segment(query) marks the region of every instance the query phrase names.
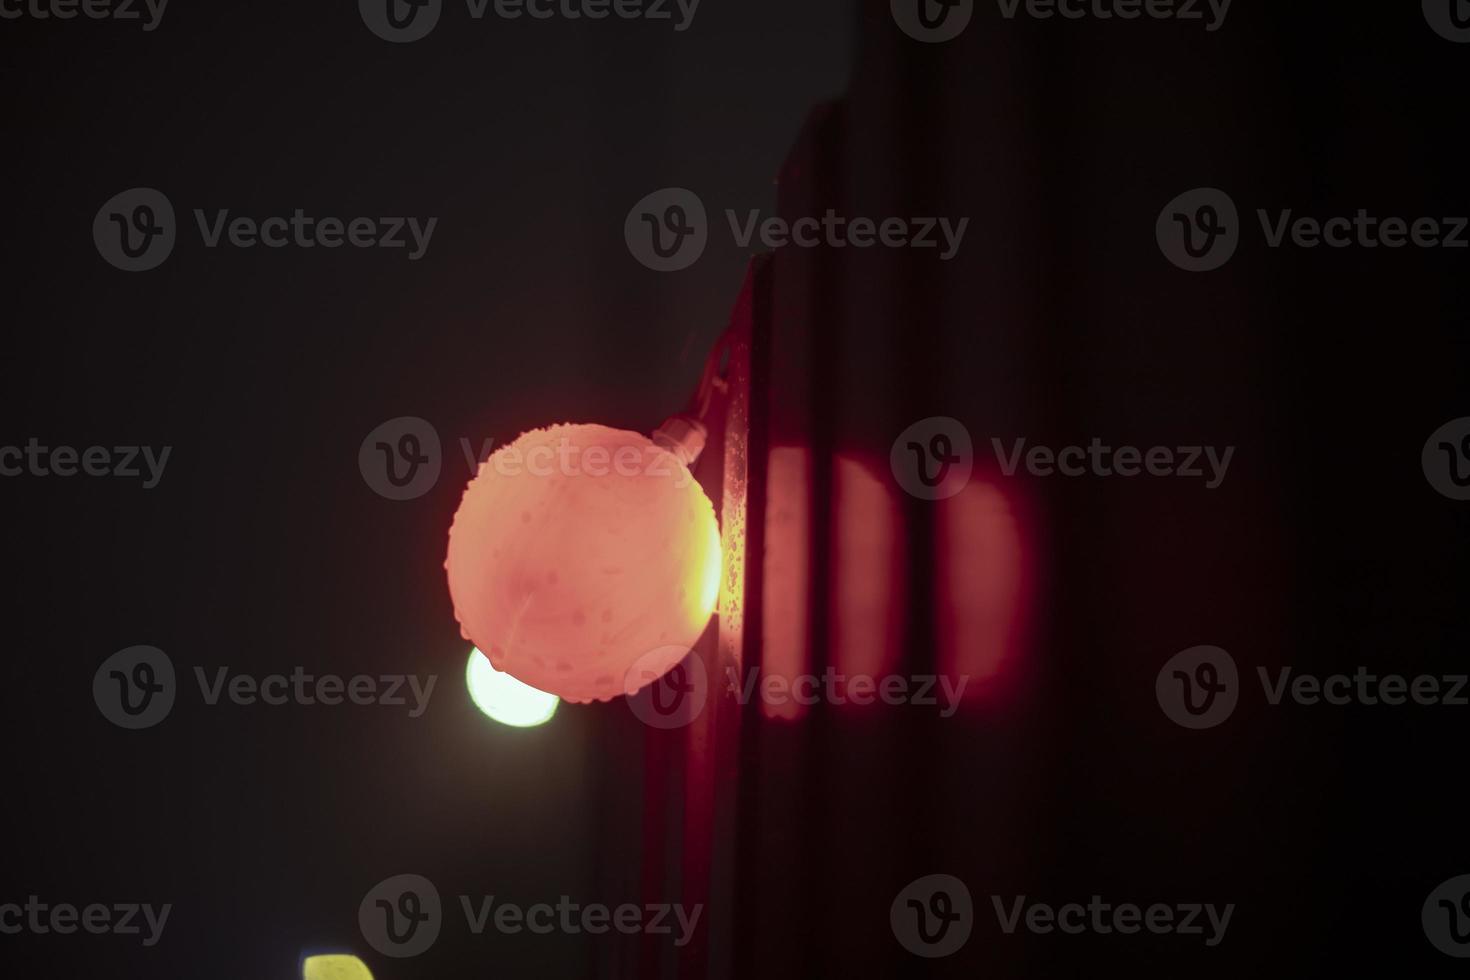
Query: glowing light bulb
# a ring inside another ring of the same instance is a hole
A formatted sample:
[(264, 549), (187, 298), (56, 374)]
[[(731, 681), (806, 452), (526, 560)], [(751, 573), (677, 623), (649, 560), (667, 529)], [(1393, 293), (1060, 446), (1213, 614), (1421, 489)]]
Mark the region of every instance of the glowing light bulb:
[(650, 670), (650, 652), (694, 645), (714, 610), (720, 575), (720, 540), (712, 505), (681, 459), (641, 434), (595, 425), (566, 424), (530, 431), (493, 453), (468, 486), (450, 529), (446, 568), (455, 611), (464, 635), (488, 655), (490, 664), (533, 688), (573, 701), (606, 700), (653, 682), (683, 656)]
[(493, 667), (486, 656), (478, 649), (473, 649), (470, 654), (466, 670), (466, 682), (472, 700), (481, 711), (493, 720), (512, 727), (535, 727), (547, 722), (554, 716), (559, 700), (557, 696), (536, 689)]
[(373, 975), (367, 967), (358, 957), (348, 954), (325, 954), (306, 956), (302, 963), (302, 980), (373, 980)]

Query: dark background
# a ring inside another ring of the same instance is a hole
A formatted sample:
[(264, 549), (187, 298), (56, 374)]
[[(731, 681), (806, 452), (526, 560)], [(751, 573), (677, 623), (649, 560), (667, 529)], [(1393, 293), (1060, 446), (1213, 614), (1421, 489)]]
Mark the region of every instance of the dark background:
[[(1466, 508), (1432, 492), (1418, 466), (1427, 434), (1467, 410), (1463, 251), (1265, 249), (1253, 213), (1465, 215), (1462, 96), (1470, 51), (1430, 32), (1417, 6), (1236, 3), (1217, 34), (1197, 22), (1007, 22), (983, 4), (965, 36), (932, 48), (901, 36), (881, 4), (704, 1), (689, 32), (647, 22), (473, 22), (453, 3), (430, 38), (399, 47), (370, 35), (351, 3), (259, 9), (172, 3), (157, 32), (113, 22), (0, 22), (6, 186), (4, 444), (174, 446), (161, 486), (85, 477), (0, 479), (10, 566), (2, 901), (174, 903), (159, 947), (116, 936), (0, 936), (5, 974), (287, 977), (304, 949), (357, 949), (380, 977), (588, 976), (602, 959), (588, 937), (464, 936), (453, 895), (494, 894), (525, 905), (566, 894), (611, 902), (597, 851), (639, 827), (600, 823), (637, 774), (599, 772), (602, 709), (563, 708), (550, 726), (523, 732), (493, 726), (463, 696), (464, 652), (441, 576), (445, 533), (465, 476), (457, 439), (505, 441), (530, 426), (571, 418), (647, 430), (683, 402), (739, 288), (745, 262), (719, 212), (774, 205), (773, 181), (813, 106), (851, 87), (823, 178), (853, 213), (970, 216), (960, 257), (847, 255), (812, 294), (830, 301), (844, 368), (808, 408), (858, 448), (882, 452), (909, 420), (952, 414), (976, 437), (1239, 446), (1227, 483), (1212, 493), (1166, 481), (1046, 483), (1028, 489), (1039, 516), (1035, 644), (1013, 698), (978, 719), (899, 732), (906, 754), (871, 768), (847, 745), (843, 794), (882, 812), (887, 840), (857, 835), (839, 807), (823, 809), (820, 869), (761, 866), (736, 918), (774, 975), (919, 969), (888, 936), (886, 899), (922, 873), (956, 873), (977, 897), (977, 935), (935, 975), (1049, 976), (1099, 968), (1221, 976), (1247, 969), (1320, 976), (1373, 967), (1436, 977), (1458, 968), (1424, 941), (1418, 908), (1433, 886), (1470, 869), (1461, 805), (1465, 709), (1280, 707), (1249, 696), (1227, 727), (1197, 738), (1167, 722), (1153, 701), (1153, 674), (1173, 652), (1205, 642), (1231, 649), (1244, 672), (1291, 663), (1300, 671), (1463, 672)], [(988, 910), (990, 892), (1067, 900), (1236, 902), (1227, 942), (1213, 950), (1184, 938), (1000, 937)], [(194, 666), (283, 673), (299, 664), (317, 673), (439, 673), (431, 710), (204, 707), (191, 685)], [(439, 216), (430, 251), (203, 249), (191, 224), (193, 207), (250, 215)], [(1169, 198), (1204, 184), (1228, 189), (1251, 228), (1232, 263), (1208, 276), (1180, 273), (1157, 252), (1153, 220)], [(363, 950), (355, 912), (367, 887), (404, 871), (435, 880), (451, 920), (431, 955), (396, 963)], [(634, 262), (621, 236), (629, 206), (670, 184), (695, 189), (715, 216), (709, 251), (690, 271), (659, 276)], [(89, 687), (103, 658), (134, 643), (164, 648), (183, 676), (179, 705), (157, 729), (123, 733), (97, 714)], [(180, 215), (180, 244), (160, 269), (130, 276), (103, 263), (90, 238), (93, 214), (112, 194), (138, 185), (163, 189)], [(445, 442), (445, 474), (429, 496), (398, 504), (373, 494), (355, 465), (363, 435), (402, 414), (428, 418)]]

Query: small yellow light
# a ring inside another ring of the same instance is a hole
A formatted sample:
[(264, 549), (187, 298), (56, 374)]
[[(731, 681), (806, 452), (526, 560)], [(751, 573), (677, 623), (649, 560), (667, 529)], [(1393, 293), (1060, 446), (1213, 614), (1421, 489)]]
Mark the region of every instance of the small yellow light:
[(304, 959), (302, 967), (302, 980), (373, 980), (373, 976), (369, 969), (358, 957), (348, 954), (311, 955)]
[(511, 727), (534, 727), (548, 722), (556, 711), (559, 701), (558, 696), (538, 690), (495, 668), (480, 650), (472, 648), (466, 670), (466, 681), (472, 701), (491, 719)]

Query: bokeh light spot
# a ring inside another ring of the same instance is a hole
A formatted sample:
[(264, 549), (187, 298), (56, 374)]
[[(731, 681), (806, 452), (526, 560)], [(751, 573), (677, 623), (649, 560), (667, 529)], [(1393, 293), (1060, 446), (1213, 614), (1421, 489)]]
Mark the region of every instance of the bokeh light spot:
[(478, 649), (472, 648), (466, 670), (466, 681), (471, 699), (482, 712), (492, 719), (507, 726), (525, 728), (544, 724), (552, 718), (560, 699), (555, 695), (538, 690), (493, 667), (487, 657)]
[(309, 955), (302, 962), (302, 980), (373, 980), (373, 976), (369, 969), (358, 957), (348, 954)]

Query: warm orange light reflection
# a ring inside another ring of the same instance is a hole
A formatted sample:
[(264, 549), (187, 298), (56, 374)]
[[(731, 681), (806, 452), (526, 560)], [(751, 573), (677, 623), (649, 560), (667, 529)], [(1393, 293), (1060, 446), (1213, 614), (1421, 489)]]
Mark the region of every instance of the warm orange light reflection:
[(899, 661), (903, 637), (903, 603), (904, 537), (900, 509), (892, 487), (879, 481), (872, 469), (850, 458), (838, 456), (833, 473), (835, 495), (831, 606), (832, 664), (841, 675), (879, 678), (892, 672)]
[[(785, 447), (772, 449), (769, 456), (765, 542), (762, 630), (764, 661), (760, 666), (762, 675), (791, 679), (810, 671), (808, 603), (809, 599), (809, 562), (810, 508), (809, 503), (810, 451)], [(763, 699), (761, 705), (765, 717), (795, 719), (807, 710), (790, 698), (774, 702)]]
[(964, 696), (966, 700), (983, 696), (991, 688), (982, 681), (997, 678), (1021, 647), (1029, 596), (1029, 571), (1024, 533), (1013, 505), (995, 485), (973, 481), (956, 496), (937, 502), (937, 554), (940, 592), (936, 610), (936, 631), (939, 640), (938, 663), (941, 673), (954, 677), (970, 677)]
[[(932, 662), (942, 678), (939, 689), (959, 692), (961, 702), (985, 696), (1022, 645), (1029, 588), (1026, 545), (1023, 528), (1010, 501), (995, 485), (976, 479), (953, 497), (923, 504), (934, 509), (935, 595), (908, 596), (905, 575), (909, 537), (898, 489), (876, 476), (877, 469), (848, 456), (838, 456), (833, 464), (832, 554), (820, 565), (828, 576), (830, 663), (838, 688), (856, 678), (908, 677), (925, 658), (904, 657), (909, 615), (933, 615), (937, 648)], [(775, 691), (790, 692), (798, 679), (815, 672), (811, 650), (811, 458), (809, 450), (783, 446), (770, 453), (763, 597), (764, 602), (762, 679), (773, 679)], [(810, 706), (784, 694), (760, 702), (764, 717), (798, 721)], [(837, 708), (860, 707), (851, 699), (839, 699)]]
[[(837, 456), (833, 469), (834, 535), (830, 568), (831, 665), (837, 675), (880, 677), (893, 670), (900, 656), (903, 624), (903, 536), (900, 511), (892, 490), (877, 479), (873, 469), (848, 456)], [(814, 671), (810, 651), (810, 503), (811, 458), (809, 450), (782, 446), (770, 452), (764, 591), (764, 660), (761, 675), (782, 680), (779, 690), (787, 690), (800, 677)], [(785, 696), (761, 702), (765, 717), (796, 721), (809, 710), (798, 698)]]

